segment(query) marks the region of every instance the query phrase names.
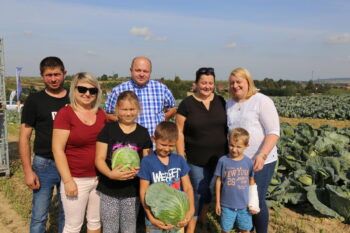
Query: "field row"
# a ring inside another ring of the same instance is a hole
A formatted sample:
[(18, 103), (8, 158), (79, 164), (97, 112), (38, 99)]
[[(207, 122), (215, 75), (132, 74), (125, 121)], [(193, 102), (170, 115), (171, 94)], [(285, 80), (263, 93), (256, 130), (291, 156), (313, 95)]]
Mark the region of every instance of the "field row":
[(278, 112), (280, 116), (284, 117), (295, 118), (314, 118), (327, 119), (346, 120), (350, 120), (350, 95), (345, 95), (343, 96), (307, 96), (279, 97), (272, 97)]

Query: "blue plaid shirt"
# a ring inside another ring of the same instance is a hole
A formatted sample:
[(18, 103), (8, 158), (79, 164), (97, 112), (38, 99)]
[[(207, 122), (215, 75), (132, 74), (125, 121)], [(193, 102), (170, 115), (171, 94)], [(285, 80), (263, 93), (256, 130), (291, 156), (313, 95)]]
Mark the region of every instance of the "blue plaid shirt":
[(153, 80), (149, 80), (145, 86), (139, 86), (131, 79), (113, 88), (106, 101), (105, 106), (106, 113), (111, 114), (115, 113), (115, 107), (118, 97), (121, 92), (129, 90), (134, 92), (138, 97), (141, 107), (141, 111), (136, 121), (141, 125), (148, 129), (150, 136), (154, 135), (155, 128), (161, 121), (165, 120), (165, 110), (171, 108), (175, 108), (175, 100), (171, 92), (165, 85), (160, 82)]

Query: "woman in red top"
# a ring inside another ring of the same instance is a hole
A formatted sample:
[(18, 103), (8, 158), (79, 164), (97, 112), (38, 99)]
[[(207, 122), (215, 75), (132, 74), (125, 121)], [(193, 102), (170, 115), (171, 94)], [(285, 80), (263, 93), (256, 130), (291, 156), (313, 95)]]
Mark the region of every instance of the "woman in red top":
[(70, 87), (70, 100), (71, 104), (60, 109), (55, 118), (54, 124), (52, 148), (57, 168), (61, 176), (61, 194), (65, 218), (65, 224), (63, 232), (75, 232), (79, 233), (86, 213), (88, 233), (99, 233), (101, 228), (100, 219), (100, 200), (96, 190), (98, 182), (94, 163), (96, 147), (96, 138), (106, 122), (106, 117), (104, 111), (98, 108), (101, 97), (101, 91), (98, 81), (91, 74), (85, 73), (78, 73), (74, 77)]

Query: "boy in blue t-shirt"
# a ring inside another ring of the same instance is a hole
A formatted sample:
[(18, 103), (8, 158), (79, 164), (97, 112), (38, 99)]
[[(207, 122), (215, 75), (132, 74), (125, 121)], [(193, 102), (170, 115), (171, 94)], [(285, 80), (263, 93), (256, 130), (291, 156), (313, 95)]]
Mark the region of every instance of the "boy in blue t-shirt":
[(229, 154), (220, 158), (219, 160), (214, 174), (217, 176), (216, 185), (216, 211), (217, 215), (221, 216), (221, 221), (222, 233), (230, 232), (236, 222), (240, 232), (245, 233), (249, 233), (253, 226), (252, 223), (252, 214), (255, 214), (259, 212), (259, 203), (257, 193), (257, 187), (254, 180), (253, 164), (252, 160), (243, 154), (244, 149), (248, 146), (249, 138), (249, 134), (244, 128), (236, 128), (230, 133), (229, 148)]
[[(183, 232), (183, 229), (190, 221), (194, 213), (194, 198), (193, 189), (188, 174), (189, 170), (190, 170), (185, 160), (182, 156), (172, 153), (175, 147), (176, 142), (178, 138), (178, 130), (176, 124), (171, 122), (163, 121), (156, 127), (154, 139), (156, 148), (150, 155), (144, 157), (141, 162), (138, 174), (140, 178), (140, 200), (147, 216), (146, 221), (146, 233), (161, 233), (165, 230), (173, 229), (171, 232)], [(181, 227), (182, 229), (178, 231), (174, 231), (173, 225), (168, 225), (157, 219), (153, 215), (150, 209), (145, 202), (145, 195), (149, 185), (158, 182), (163, 182), (176, 189), (185, 191), (189, 199), (190, 207), (186, 215), (184, 220), (178, 223), (176, 227)]]

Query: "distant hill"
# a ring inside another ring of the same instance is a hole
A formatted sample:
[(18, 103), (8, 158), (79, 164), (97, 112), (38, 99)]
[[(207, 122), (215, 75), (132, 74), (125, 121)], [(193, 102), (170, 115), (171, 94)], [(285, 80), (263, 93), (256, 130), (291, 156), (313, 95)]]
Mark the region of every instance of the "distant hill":
[(339, 78), (335, 78), (319, 79), (313, 81), (316, 83), (322, 83), (339, 84), (350, 84), (350, 77), (340, 77)]

